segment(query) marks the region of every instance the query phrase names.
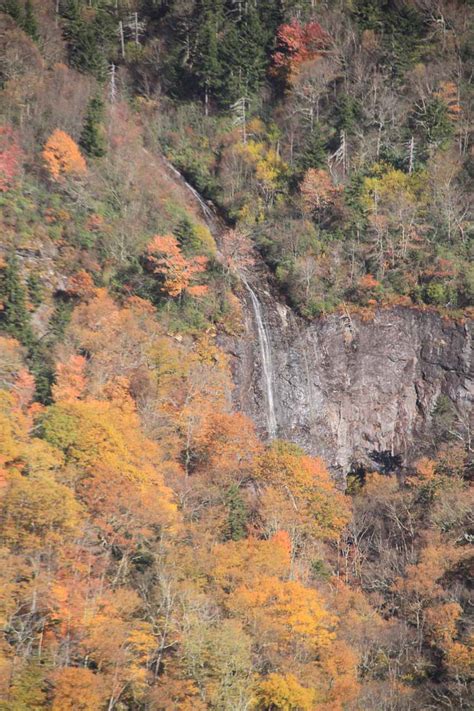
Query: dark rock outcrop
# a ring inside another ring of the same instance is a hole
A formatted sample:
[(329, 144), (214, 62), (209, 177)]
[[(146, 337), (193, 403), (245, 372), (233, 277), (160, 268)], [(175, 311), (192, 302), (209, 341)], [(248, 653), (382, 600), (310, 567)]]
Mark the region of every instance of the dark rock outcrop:
[[(259, 283), (258, 296), (271, 348), (273, 397), (278, 436), (298, 443), (309, 453), (322, 456), (334, 472), (346, 473), (355, 466), (379, 468), (387, 458), (407, 464), (422, 452), (433, 448), (435, 410), (443, 396), (451, 402), (459, 432), (468, 431), (474, 393), (472, 374), (472, 323), (462, 324), (443, 319), (435, 313), (400, 307), (376, 310), (372, 320), (365, 321), (356, 316), (336, 314), (310, 322), (297, 318), (288, 307), (275, 300), (273, 294)], [(245, 331), (240, 340), (232, 344), (236, 405), (252, 417), (263, 434), (268, 427), (268, 401), (254, 314), (247, 294), (243, 293), (245, 320)]]

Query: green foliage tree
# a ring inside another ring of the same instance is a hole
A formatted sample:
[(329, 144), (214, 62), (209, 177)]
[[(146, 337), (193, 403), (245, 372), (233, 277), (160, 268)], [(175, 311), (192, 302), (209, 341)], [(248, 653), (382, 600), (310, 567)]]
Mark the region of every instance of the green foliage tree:
[(6, 332), (21, 342), (24, 346), (30, 346), (33, 341), (33, 334), (31, 326), (31, 320), (27, 305), (27, 291), (21, 280), (19, 268), (18, 259), (12, 251), (7, 258), (5, 266), (1, 271), (0, 276), (0, 298), (3, 304), (3, 308), (0, 314), (0, 327)]
[(0, 6), (2, 11), (8, 14), (21, 26), (23, 21), (24, 16), (23, 9), (22, 5), (20, 4), (20, 0), (4, 0), (1, 6)]
[(202, 243), (195, 231), (194, 227), (189, 218), (185, 216), (179, 222), (174, 231), (174, 233), (182, 250), (188, 254), (197, 254), (202, 248)]
[(84, 124), (79, 143), (88, 155), (92, 157), (103, 157), (106, 152), (106, 143), (103, 123), (104, 117), (104, 101), (99, 95), (95, 95), (90, 101), (88, 105)]
[(203, 0), (198, 4), (197, 19), (197, 24), (195, 57), (193, 71), (198, 80), (204, 94), (204, 99), (207, 113), (210, 97), (217, 97), (222, 81), (222, 67), (219, 55), (219, 40), (218, 36), (222, 26), (223, 18), (223, 6), (221, 1)]
[(29, 663), (14, 677), (10, 692), (10, 700), (7, 707), (0, 700), (0, 709), (12, 711), (41, 711), (48, 708), (47, 704), (46, 685), (44, 675), (44, 671), (39, 664)]
[(240, 492), (239, 488), (236, 484), (232, 484), (228, 489), (226, 493), (226, 502), (228, 513), (226, 529), (225, 535), (228, 540), (236, 541), (246, 537), (247, 533), (248, 513), (247, 508)]
[(318, 123), (310, 133), (309, 131), (300, 155), (298, 158), (298, 167), (305, 172), (309, 169), (314, 168), (321, 168), (326, 166), (327, 153), (326, 152), (326, 142), (324, 139), (320, 125)]
[(221, 93), (221, 100), (226, 107), (243, 97), (251, 98), (256, 95), (264, 76), (266, 66), (265, 47), (265, 35), (257, 9), (248, 4), (246, 13), (242, 15), (229, 25), (221, 50), (223, 69), (223, 85)]
[(6, 13), (15, 20), (19, 27), (35, 41), (39, 39), (38, 27), (33, 7), (31, 0), (27, 0), (23, 3), (18, 0), (4, 0), (0, 5), (0, 10)]
[(415, 110), (412, 120), (413, 127), (418, 130), (426, 146), (430, 147), (445, 147), (452, 136), (454, 132), (454, 126), (449, 116), (447, 104), (438, 97), (434, 97), (428, 102)]
[(24, 17), (22, 27), (27, 34), (36, 42), (39, 38), (39, 34), (38, 27), (33, 7), (31, 0), (26, 0), (25, 5), (24, 13)]
[(79, 70), (93, 74), (98, 80), (102, 81), (106, 79), (109, 56), (113, 51), (117, 33), (116, 21), (113, 14), (113, 9), (101, 4), (93, 8), (92, 12), (84, 12), (85, 8), (79, 0), (64, 0), (61, 6), (61, 13), (64, 19), (64, 33), (68, 46), (71, 65)]

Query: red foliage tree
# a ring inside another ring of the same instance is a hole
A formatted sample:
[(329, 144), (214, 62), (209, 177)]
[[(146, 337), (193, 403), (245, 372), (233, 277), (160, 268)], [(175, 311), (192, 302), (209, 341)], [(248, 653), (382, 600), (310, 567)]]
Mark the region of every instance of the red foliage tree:
[(16, 134), (12, 128), (8, 126), (0, 126), (0, 192), (4, 192), (8, 190), (13, 186), (20, 171), (22, 156), (22, 152)]
[(329, 46), (330, 38), (328, 34), (319, 23), (313, 21), (303, 25), (294, 18), (289, 24), (282, 24), (279, 28), (277, 34), (277, 46), (273, 56), (273, 72), (286, 82), (291, 84), (300, 66), (305, 62), (313, 60), (320, 56), (321, 52)]

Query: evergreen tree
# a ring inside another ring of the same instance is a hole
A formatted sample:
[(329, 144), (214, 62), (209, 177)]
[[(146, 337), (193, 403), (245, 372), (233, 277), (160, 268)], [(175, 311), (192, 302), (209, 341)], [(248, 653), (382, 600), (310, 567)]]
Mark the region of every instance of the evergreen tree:
[(4, 12), (14, 19), (20, 27), (22, 26), (24, 17), (23, 8), (19, 0), (4, 0), (0, 7), (0, 11)]
[(228, 509), (228, 513), (226, 535), (226, 539), (236, 541), (246, 537), (247, 533), (248, 512), (244, 501), (240, 493), (239, 488), (236, 484), (232, 484), (227, 491), (226, 498), (226, 502)]
[(326, 152), (326, 143), (323, 137), (319, 124), (316, 124), (312, 132), (308, 134), (301, 154), (298, 158), (298, 167), (305, 171), (311, 168), (320, 168), (326, 166), (327, 153)]
[(31, 0), (26, 0), (25, 5), (24, 20), (23, 18), (22, 27), (27, 34), (36, 42), (39, 38), (38, 26), (37, 24)]
[(352, 11), (356, 20), (362, 29), (379, 30), (382, 23), (382, 13), (387, 11), (387, 2), (378, 0), (355, 0)]
[(283, 4), (283, 0), (260, 0), (258, 3), (258, 12), (262, 31), (265, 35), (265, 49), (267, 53), (272, 51), (274, 48), (276, 37), (278, 27), (283, 23), (285, 18)]
[(39, 38), (38, 28), (31, 0), (25, 0), (24, 4), (19, 1), (21, 0), (5, 0), (0, 3), (0, 11), (4, 12), (12, 17), (21, 29), (36, 42)]
[(447, 105), (439, 98), (435, 97), (428, 102), (416, 111), (411, 118), (411, 124), (414, 129), (418, 131), (422, 140), (426, 146), (446, 146), (454, 132), (454, 128), (449, 116)]
[(29, 369), (35, 380), (35, 398), (40, 402), (44, 404), (51, 404), (51, 392), (54, 379), (54, 361), (52, 355), (52, 342), (48, 342), (35, 341), (28, 350), (28, 354), (27, 361)]
[(193, 72), (197, 78), (204, 95), (204, 99), (207, 113), (210, 97), (216, 97), (222, 82), (222, 67), (219, 57), (219, 49), (218, 34), (223, 21), (222, 10), (222, 4), (219, 0), (215, 3), (211, 0), (203, 0), (200, 4), (197, 14), (197, 29), (193, 67)]
[(361, 107), (357, 99), (345, 93), (339, 97), (336, 109), (336, 124), (338, 131), (345, 131), (350, 134), (353, 133), (360, 121), (362, 113), (361, 111)]
[(117, 34), (116, 21), (111, 8), (97, 6), (91, 15), (84, 15), (81, 4), (78, 0), (66, 0), (62, 9), (62, 14), (65, 19), (64, 32), (68, 45), (71, 65), (79, 70), (93, 74), (99, 81), (105, 81), (107, 74), (108, 58), (113, 49)]
[(104, 102), (100, 96), (96, 95), (90, 101), (88, 106), (84, 125), (79, 142), (81, 146), (89, 156), (96, 157), (101, 157), (105, 155), (106, 151), (106, 144), (103, 125), (104, 109)]
[(247, 7), (247, 11), (236, 21), (231, 22), (222, 44), (221, 55), (224, 79), (221, 94), (221, 100), (223, 104), (229, 106), (242, 97), (250, 98), (258, 92), (264, 77), (267, 64), (265, 49), (266, 35), (257, 12), (254, 7)]
[(197, 235), (191, 222), (188, 217), (184, 217), (178, 224), (174, 231), (174, 233), (182, 250), (187, 254), (198, 254), (202, 249), (202, 243)]
[(3, 309), (0, 313), (0, 328), (26, 346), (30, 346), (33, 342), (33, 332), (32, 332), (30, 315), (27, 308), (27, 291), (21, 281), (18, 262), (16, 256), (13, 252), (8, 255), (5, 267), (1, 270), (0, 279), (0, 298), (2, 302)]

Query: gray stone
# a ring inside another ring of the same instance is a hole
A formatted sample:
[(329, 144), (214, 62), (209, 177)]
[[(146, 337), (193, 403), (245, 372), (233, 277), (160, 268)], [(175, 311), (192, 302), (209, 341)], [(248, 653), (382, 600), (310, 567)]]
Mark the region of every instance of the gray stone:
[[(301, 445), (308, 453), (321, 456), (335, 473), (345, 474), (356, 465), (377, 468), (381, 453), (396, 457), (406, 466), (423, 452), (433, 450), (433, 413), (441, 395), (449, 398), (457, 414), (458, 427), (469, 429), (474, 391), (472, 375), (472, 322), (462, 323), (444, 319), (436, 313), (403, 307), (376, 309), (372, 320), (363, 320), (357, 316), (335, 314), (309, 322), (295, 316), (291, 310), (278, 301), (264, 281), (257, 279), (253, 284), (258, 296), (271, 347), (274, 404), (278, 436)], [(245, 318), (244, 331), (240, 339), (224, 339), (223, 345), (230, 352), (235, 383), (235, 405), (253, 418), (262, 436), (267, 432), (267, 401), (255, 320), (248, 296), (242, 291)]]

